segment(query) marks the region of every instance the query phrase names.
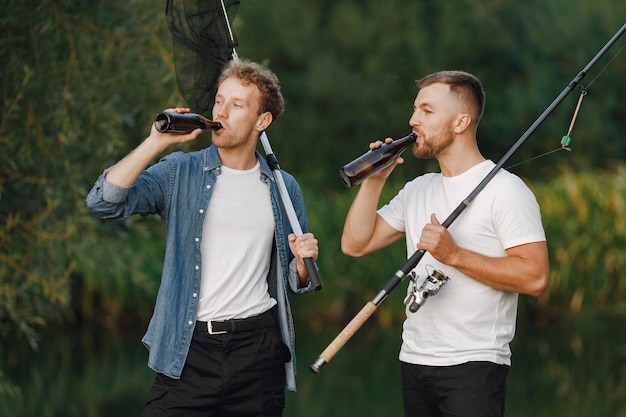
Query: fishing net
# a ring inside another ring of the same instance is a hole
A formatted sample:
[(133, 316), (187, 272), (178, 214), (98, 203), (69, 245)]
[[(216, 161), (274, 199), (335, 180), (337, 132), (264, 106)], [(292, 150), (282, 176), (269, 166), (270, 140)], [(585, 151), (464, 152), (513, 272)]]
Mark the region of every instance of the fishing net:
[[(235, 49), (239, 44), (232, 30), (230, 22), (234, 20), (240, 4), (240, 0), (167, 0), (166, 15), (173, 40), (173, 49), (176, 77), (180, 92), (193, 112), (204, 113), (212, 110), (219, 76), (223, 67), (229, 60), (238, 59)], [(297, 236), (303, 235), (296, 213), (285, 186), (277, 159), (271, 149), (267, 136), (264, 131), (260, 137), (269, 164), (278, 185), (278, 189), (292, 229)], [(311, 282), (316, 290), (320, 290), (322, 286), (314, 261), (309, 257), (304, 260)]]
[(231, 30), (229, 20), (233, 21), (239, 8), (240, 0), (167, 0), (166, 15), (173, 42), (173, 52), (177, 84), (182, 95), (191, 109), (197, 113), (204, 113), (212, 109), (217, 86), (217, 80), (224, 65), (233, 58), (234, 49), (237, 45), (237, 38)]

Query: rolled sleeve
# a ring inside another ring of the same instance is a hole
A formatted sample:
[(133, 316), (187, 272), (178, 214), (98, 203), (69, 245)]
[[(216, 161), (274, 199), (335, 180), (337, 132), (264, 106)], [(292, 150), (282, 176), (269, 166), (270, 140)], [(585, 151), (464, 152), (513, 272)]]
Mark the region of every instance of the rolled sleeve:
[(307, 279), (307, 285), (303, 287), (300, 286), (300, 279), (298, 275), (297, 268), (297, 261), (294, 257), (291, 261), (289, 265), (289, 272), (288, 277), (290, 290), (296, 294), (304, 294), (309, 293), (313, 291), (313, 286), (310, 280), (311, 279)]
[(104, 201), (111, 203), (117, 204), (121, 203), (125, 201), (132, 186), (120, 186), (112, 183), (108, 181), (104, 177), (102, 187), (102, 197)]

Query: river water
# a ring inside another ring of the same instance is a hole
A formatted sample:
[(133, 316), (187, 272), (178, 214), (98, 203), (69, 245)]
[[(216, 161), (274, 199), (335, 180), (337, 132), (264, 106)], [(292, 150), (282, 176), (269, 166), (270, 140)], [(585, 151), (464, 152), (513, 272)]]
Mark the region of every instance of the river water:
[[(38, 351), (34, 351), (23, 345), (5, 346), (3, 350), (0, 392), (0, 416), (23, 417), (119, 417), (140, 415), (144, 399), (153, 378), (153, 372), (146, 367), (147, 353), (141, 344), (142, 328), (129, 328), (119, 331), (80, 328), (50, 331), (41, 338)], [(518, 333), (513, 344), (513, 364), (508, 380), (507, 417), (578, 416), (626, 417), (626, 322), (622, 313), (611, 317), (546, 321), (541, 324), (518, 324)], [(367, 322), (344, 347), (316, 376), (308, 368), (342, 328), (344, 322), (320, 332), (313, 332), (306, 323), (297, 323), (298, 393), (287, 393), (286, 417), (303, 417), (402, 416), (397, 355), (400, 343), (400, 324), (384, 330)]]

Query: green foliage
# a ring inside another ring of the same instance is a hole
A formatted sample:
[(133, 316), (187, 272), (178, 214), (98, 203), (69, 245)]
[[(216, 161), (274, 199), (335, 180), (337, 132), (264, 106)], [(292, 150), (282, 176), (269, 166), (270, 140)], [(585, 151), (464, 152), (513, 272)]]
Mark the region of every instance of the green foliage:
[[(98, 174), (141, 139), (152, 116), (161, 108), (160, 104), (171, 100), (174, 89), (169, 43), (160, 10), (155, 10), (151, 1), (83, 2), (78, 1), (4, 2), (2, 8), (0, 55), (5, 66), (1, 80), (0, 161), (0, 334), (4, 340), (10, 335), (27, 336), (34, 345), (36, 327), (65, 321), (72, 304), (79, 305), (73, 297), (83, 297), (83, 292), (73, 292), (80, 288), (90, 289), (113, 300), (120, 298), (118, 293), (102, 294), (103, 283), (111, 275), (135, 274), (129, 266), (133, 257), (111, 245), (103, 250), (102, 245), (107, 235), (117, 236), (116, 246), (120, 241), (116, 225), (102, 226), (86, 212), (83, 200)], [(110, 254), (99, 265), (120, 265), (116, 274), (101, 268), (89, 268), (90, 262), (104, 253)]]
[[(342, 188), (335, 174), (341, 166), (366, 150), (368, 142), (389, 136), (398, 138), (409, 132), (408, 121), (417, 89), (414, 80), (432, 72), (444, 69), (460, 69), (475, 73), (481, 78), (487, 93), (487, 109), (479, 130), (481, 148), (488, 158), (499, 159), (526, 130), (624, 23), (626, 3), (604, 0), (594, 2), (557, 0), (548, 2), (534, 0), (522, 3), (511, 1), (455, 0), (443, 2), (402, 1), (362, 2), (355, 0), (290, 3), (277, 0), (248, 0), (240, 9), (240, 20), (236, 28), (240, 40), (239, 55), (266, 63), (279, 74), (286, 97), (286, 113), (269, 131), (277, 155), (282, 156), (281, 165), (320, 190)], [(602, 165), (607, 154), (626, 160), (626, 143), (620, 139), (626, 114), (621, 100), (626, 94), (626, 71), (621, 54), (602, 74), (602, 69), (624, 44), (622, 39), (593, 69), (582, 82), (585, 86), (593, 81), (572, 135), (573, 145), (578, 151), (570, 162), (578, 167)], [(567, 132), (578, 94), (575, 90), (537, 130), (534, 138), (522, 148), (513, 163), (559, 148), (560, 138)], [(542, 161), (520, 167), (524, 174), (547, 177), (553, 174)]]
[(623, 215), (626, 211), (626, 165), (620, 163), (606, 170), (574, 172), (570, 169), (563, 169), (561, 174), (552, 180), (535, 186), (543, 216), (544, 224), (549, 241), (551, 265), (550, 285), (542, 300), (543, 305), (562, 306), (567, 303), (572, 314), (577, 314), (583, 309), (598, 313), (626, 314), (626, 279), (622, 276), (626, 265), (623, 249), (626, 245), (626, 221)]
[[(281, 166), (295, 175), (304, 189), (311, 227), (321, 244), (320, 267), (326, 290), (293, 303), (296, 314), (320, 328), (327, 319), (347, 319), (380, 288), (406, 259), (401, 244), (358, 260), (341, 254), (339, 240), (345, 215), (355, 192), (342, 187), (336, 170), (365, 151), (372, 139), (405, 135), (415, 93), (414, 78), (448, 67), (476, 72), (487, 88), (488, 106), (479, 134), (484, 154), (497, 160), (623, 23), (626, 5), (609, 0), (539, 2), (456, 0), (448, 2), (360, 2), (353, 0), (297, 3), (274, 0), (243, 1), (235, 26), (240, 43), (239, 55), (269, 65), (281, 78), (288, 110), (268, 132)], [(25, 338), (35, 346), (38, 327), (61, 323), (93, 323), (109, 326), (149, 317), (159, 278), (163, 249), (161, 226), (157, 220), (132, 219), (121, 223), (102, 223), (87, 212), (83, 200), (97, 176), (131, 150), (145, 137), (154, 114), (166, 107), (184, 104), (177, 90), (163, 6), (147, 0), (117, 1), (7, 1), (0, 8), (0, 58), (5, 68), (0, 77), (0, 325), (1, 346), (16, 338)], [(596, 308), (624, 313), (624, 280), (618, 275), (625, 265), (618, 249), (624, 246), (623, 204), (625, 171), (619, 165), (603, 174), (577, 168), (602, 166), (607, 157), (626, 160), (626, 143), (619, 138), (623, 129), (626, 66), (621, 55), (602, 72), (616, 48), (588, 76), (591, 87), (572, 135), (574, 150), (521, 166), (520, 170), (537, 190), (550, 242), (552, 268), (550, 290), (537, 306), (544, 309), (567, 302), (577, 312), (591, 299)], [(518, 155), (520, 160), (557, 148), (568, 127), (577, 97), (575, 93), (550, 117)], [(405, 179), (438, 167), (433, 163), (408, 161), (395, 172), (385, 198), (396, 192)], [(401, 301), (394, 299), (375, 316), (382, 325), (401, 319)], [(545, 183), (566, 153), (571, 170)], [(0, 391), (13, 391), (12, 385), (0, 383)], [(401, 288), (392, 297), (402, 298)]]
[[(357, 260), (341, 254), (339, 243), (344, 217), (356, 191), (343, 189), (336, 170), (363, 152), (373, 139), (404, 136), (416, 90), (413, 79), (440, 69), (456, 68), (474, 72), (482, 79), (488, 94), (487, 111), (479, 131), (482, 150), (492, 159), (498, 159), (623, 23), (626, 4), (611, 0), (504, 1), (454, 0), (446, 2), (389, 1), (385, 2), (325, 1), (299, 3), (274, 0), (245, 0), (234, 25), (240, 42), (239, 55), (268, 65), (280, 76), (288, 110), (268, 132), (281, 166), (294, 174), (302, 185), (308, 208), (310, 230), (320, 239), (320, 273), (325, 286), (322, 292), (292, 300), (296, 319), (316, 330), (346, 323), (366, 301), (370, 300), (406, 259), (402, 243)], [(133, 219), (105, 224), (87, 213), (83, 200), (97, 176), (136, 146), (147, 133), (153, 115), (164, 108), (185, 104), (176, 89), (170, 38), (163, 13), (165, 5), (146, 0), (115, 1), (43, 0), (37, 2), (8, 0), (0, 5), (0, 58), (5, 69), (0, 76), (0, 350), (14, 371), (33, 355), (27, 348), (20, 358), (5, 355), (7, 345), (37, 345), (42, 327), (76, 323), (111, 328), (148, 320), (158, 285), (163, 253), (163, 235), (158, 219)], [(538, 322), (594, 313), (618, 317), (625, 315), (626, 283), (623, 277), (626, 228), (624, 221), (626, 169), (622, 162), (602, 171), (579, 168), (603, 166), (607, 156), (626, 161), (626, 142), (622, 138), (626, 71), (622, 55), (602, 72), (622, 40), (581, 83), (590, 87), (572, 134), (572, 154), (561, 153), (520, 167), (518, 173), (527, 176), (541, 203), (550, 248), (551, 272), (549, 291), (538, 300), (521, 297)], [(57, 361), (38, 362), (26, 393), (15, 382), (13, 372), (0, 371), (0, 395), (22, 405), (24, 398), (46, 398), (48, 407), (35, 404), (36, 409), (67, 410), (66, 387), (82, 398), (89, 386), (109, 386), (93, 404), (103, 404), (117, 392), (127, 392), (135, 380), (111, 382), (99, 367), (72, 374), (75, 346), (62, 345), (53, 354)], [(578, 94), (574, 92), (550, 117), (516, 156), (524, 160), (558, 147), (560, 137), (567, 131)], [(400, 286), (371, 318), (380, 328), (402, 321), (404, 286)], [(551, 361), (545, 373), (558, 384), (560, 396), (570, 392), (586, 395), (584, 385), (563, 382), (577, 379), (562, 362)], [(407, 178), (438, 167), (434, 164), (409, 160), (395, 172), (382, 200), (390, 198)], [(624, 389), (615, 373), (603, 370), (602, 380), (608, 380), (617, 399)], [(574, 360), (581, 357), (579, 339), (570, 334)], [(602, 388), (590, 370), (581, 379), (592, 380), (594, 393)], [(571, 167), (555, 175), (554, 165), (564, 161)], [(97, 350), (88, 340), (78, 347), (81, 352)], [(134, 358), (122, 357), (118, 369), (129, 367)], [(50, 384), (45, 375), (63, 375), (63, 379)], [(538, 356), (551, 348), (539, 340)], [(21, 411), (30, 416), (29, 400)], [(82, 414), (97, 415), (89, 406)], [(84, 385), (71, 382), (94, 381)]]

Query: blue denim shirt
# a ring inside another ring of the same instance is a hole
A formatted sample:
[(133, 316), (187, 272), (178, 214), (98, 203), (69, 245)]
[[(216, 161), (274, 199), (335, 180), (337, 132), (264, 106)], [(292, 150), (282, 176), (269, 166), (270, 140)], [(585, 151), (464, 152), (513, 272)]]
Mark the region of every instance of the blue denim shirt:
[[(86, 199), (87, 206), (94, 214), (103, 219), (123, 219), (135, 214), (143, 215), (158, 214), (164, 223), (166, 239), (166, 249), (161, 281), (153, 314), (146, 333), (142, 341), (149, 350), (149, 368), (173, 378), (180, 378), (192, 338), (198, 309), (201, 275), (201, 243), (204, 217), (216, 182), (221, 172), (221, 161), (216, 147), (212, 146), (200, 151), (190, 153), (176, 152), (169, 155), (143, 172), (132, 187), (121, 187), (108, 182), (104, 177), (110, 167), (99, 177)], [(300, 294), (311, 292), (313, 287), (309, 281), (306, 287), (300, 288), (295, 259), (289, 248), (287, 236), (292, 232), (279, 192), (270, 168), (264, 158), (257, 152), (261, 167), (260, 180), (270, 184), (271, 203), (275, 221), (275, 239), (268, 282), (270, 295), (277, 300), (279, 322), (283, 340), (290, 350), (292, 358), (286, 365), (286, 388), (295, 392), (295, 331), (287, 291)], [(300, 188), (292, 176), (283, 172), (283, 179), (303, 231), (307, 230), (305, 208)]]

